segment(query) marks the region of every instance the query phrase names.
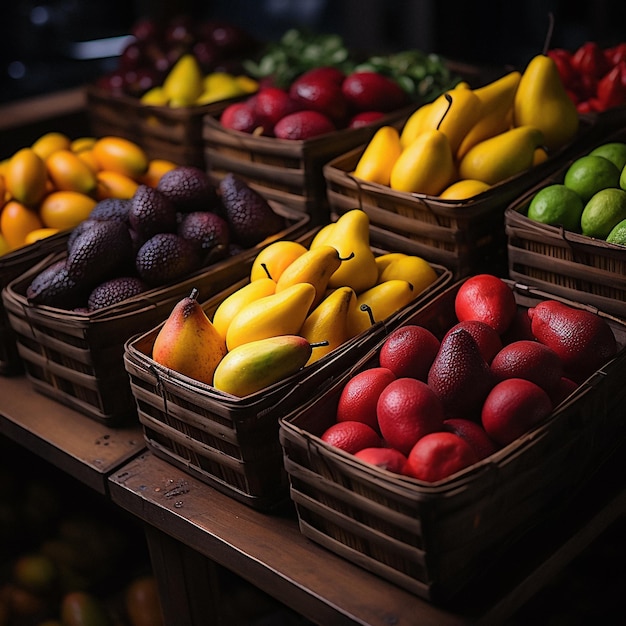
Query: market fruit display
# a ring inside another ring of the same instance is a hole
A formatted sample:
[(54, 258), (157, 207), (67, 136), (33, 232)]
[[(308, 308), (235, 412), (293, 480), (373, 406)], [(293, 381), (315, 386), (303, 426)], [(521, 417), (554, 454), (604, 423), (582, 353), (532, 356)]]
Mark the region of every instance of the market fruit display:
[[(456, 322), (439, 337), (422, 325), (410, 324), (397, 328), (386, 337), (368, 366), (355, 372), (344, 384), (337, 401), (335, 421), (321, 436), (322, 440), (383, 469), (428, 482), (443, 480), (485, 458), (516, 440), (547, 419), (554, 409), (618, 352), (616, 339), (607, 321), (595, 313), (549, 298), (527, 308), (517, 307), (511, 289), (505, 281), (491, 274), (478, 274), (467, 278), (455, 295)], [(380, 437), (380, 443), (372, 445), (373, 436), (365, 437), (365, 426)], [(356, 454), (361, 448), (381, 449), (379, 454)], [(515, 305), (515, 315), (511, 314), (510, 301)]]
[(614, 108), (626, 105), (626, 41), (609, 47), (603, 47), (601, 43), (594, 41), (586, 41), (574, 50), (555, 48), (548, 50), (547, 55), (553, 59), (568, 94), (580, 113), (604, 112)]
[(63, 133), (51, 131), (42, 135), (31, 145), (18, 150), (0, 164), (0, 178), (4, 192), (0, 197), (0, 253), (13, 251), (58, 232), (72, 229), (86, 219), (99, 201), (107, 199), (129, 199), (140, 185), (155, 186), (162, 174), (177, 166), (174, 162), (161, 159), (149, 159), (140, 145), (121, 137), (107, 136), (98, 138), (82, 137), (73, 140)]
[(555, 226), (614, 244), (625, 245), (626, 211), (626, 144), (622, 141), (609, 141), (600, 144), (588, 152), (571, 161), (559, 178), (535, 191), (531, 197), (526, 212), (527, 218), (540, 223)]
[(354, 168), (355, 177), (402, 192), (422, 194), (449, 200), (459, 200), (473, 197), (504, 181), (524, 172), (565, 146), (575, 138), (579, 129), (579, 114), (568, 96), (552, 59), (541, 53), (532, 58), (523, 72), (514, 70), (480, 87), (472, 88), (466, 83), (460, 83), (414, 111), (399, 130), (391, 125), (380, 128), (366, 145)]
[[(361, 209), (354, 209), (323, 227), (314, 235), (308, 247), (296, 242), (277, 241), (264, 248), (253, 261), (248, 282), (226, 295), (212, 314), (212, 318), (198, 311), (198, 305), (187, 298), (177, 305), (159, 330), (152, 349), (152, 357), (157, 363), (190, 377), (213, 385), (217, 390), (239, 397), (254, 393), (282, 380), (306, 367), (409, 304), (437, 279), (437, 273), (429, 263), (418, 257), (418, 263), (406, 263), (413, 256), (399, 252), (376, 257), (370, 245), (369, 218)], [(211, 340), (197, 340), (201, 329)], [(200, 374), (197, 369), (200, 364), (207, 365)]]
[(139, 184), (131, 198), (108, 198), (95, 203), (90, 213), (69, 233), (66, 255), (34, 276), (27, 289), (27, 299), (32, 304), (90, 312), (114, 305), (152, 289), (170, 284), (233, 254), (253, 246), (267, 237), (285, 228), (285, 221), (262, 196), (236, 177), (227, 175), (218, 185), (213, 184), (204, 170), (188, 165), (174, 167), (163, 175), (155, 187)]
[(176, 15), (165, 19), (146, 17), (137, 20), (131, 27), (131, 39), (122, 51), (116, 68), (97, 79), (96, 85), (113, 95), (125, 95), (139, 98), (155, 87), (162, 86), (164, 81), (182, 57), (187, 56), (188, 60), (182, 64), (186, 66), (193, 57), (193, 70), (205, 77), (224, 74), (233, 78), (244, 74), (240, 63), (258, 48), (257, 40), (237, 25), (221, 20), (194, 20), (188, 15)]

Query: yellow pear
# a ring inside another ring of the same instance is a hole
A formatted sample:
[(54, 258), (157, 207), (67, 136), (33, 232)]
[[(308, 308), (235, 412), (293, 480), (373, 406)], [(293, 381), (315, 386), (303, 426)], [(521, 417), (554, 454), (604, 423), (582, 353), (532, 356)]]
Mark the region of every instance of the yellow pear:
[(546, 148), (550, 151), (560, 148), (573, 139), (578, 132), (580, 120), (576, 107), (566, 91), (554, 60), (547, 55), (539, 54), (531, 59), (523, 73), (515, 95), (513, 119), (515, 126), (533, 126), (541, 131), (544, 137), (543, 141)]
[(251, 341), (282, 335), (299, 334), (300, 329), (306, 318), (316, 294), (315, 287), (309, 283), (297, 283), (279, 292), (258, 299), (248, 304), (235, 315), (228, 326), (226, 337), (226, 343), (228, 350)]
[(376, 285), (357, 296), (356, 306), (350, 310), (348, 322), (351, 335), (355, 336), (367, 330), (374, 324), (381, 322), (411, 302), (414, 296), (412, 284), (405, 280), (399, 279), (391, 279)]
[(394, 252), (382, 254), (376, 257), (375, 260), (378, 268), (379, 274), (378, 282), (380, 282), (380, 277), (385, 268), (390, 264), (395, 261), (403, 258), (407, 256), (407, 254), (400, 252)]
[(413, 141), (421, 132), (427, 128), (427, 125), (430, 121), (430, 114), (432, 107), (432, 103), (426, 103), (418, 108), (407, 120), (404, 125), (400, 137), (401, 148), (404, 149), (410, 145)]
[(298, 242), (289, 240), (280, 240), (272, 243), (265, 247), (257, 254), (253, 262), (250, 273), (250, 280), (254, 281), (259, 279), (270, 278), (277, 282), (284, 269), (296, 259), (307, 251), (307, 247)]
[(178, 302), (159, 331), (153, 345), (152, 358), (163, 366), (206, 384), (212, 384), (214, 372), (218, 364), (227, 352), (225, 341), (213, 325), (197, 300), (198, 290), (193, 288), (191, 294)]
[(392, 126), (381, 126), (376, 132), (366, 147), (355, 168), (354, 176), (364, 180), (388, 186), (391, 170), (394, 164), (401, 152), (400, 136), (398, 130)]
[(414, 298), (421, 294), (425, 289), (436, 281), (438, 276), (434, 268), (426, 260), (421, 257), (413, 255), (405, 255), (404, 258), (399, 258), (389, 263), (382, 272), (379, 278), (380, 283), (396, 279), (405, 280), (411, 284)]
[(481, 101), (473, 90), (464, 88), (455, 88), (441, 95), (431, 103), (428, 119), (424, 122), (426, 129), (437, 129), (448, 137), (452, 154), (456, 154), (458, 148), (466, 134), (481, 117)]
[(446, 135), (437, 129), (424, 130), (402, 153), (396, 162), (392, 170), (390, 180), (390, 187), (395, 190), (404, 192), (437, 195), (456, 179), (456, 169), (450, 144)]
[(299, 333), (312, 344), (317, 344), (327, 341), (326, 345), (317, 347), (312, 352), (307, 364), (311, 364), (341, 345), (352, 337), (351, 328), (348, 323), (349, 311), (356, 306), (356, 295), (353, 289), (349, 287), (341, 287), (329, 293), (307, 317)]
[(485, 140), (472, 147), (460, 162), (459, 167), (459, 174), (461, 179), (474, 179), (492, 185), (529, 169), (532, 165), (536, 148), (542, 145), (544, 134), (534, 126), (521, 126), (516, 127)]
[(473, 91), (481, 102), (481, 110), (480, 117), (474, 125), (468, 131), (457, 149), (456, 158), (460, 160), (472, 146), (488, 138), (496, 135), (508, 129), (510, 124), (509, 113), (512, 109), (517, 89), (521, 79), (521, 73), (517, 71), (511, 71), (502, 77)]
[(213, 316), (212, 323), (223, 338), (226, 339), (227, 330), (230, 323), (237, 313), (248, 304), (259, 299), (273, 294), (276, 290), (276, 282), (268, 277), (264, 277), (250, 282), (233, 292), (222, 301), (215, 310)]
[(331, 276), (340, 266), (342, 261), (336, 248), (330, 245), (323, 244), (307, 251), (292, 262), (281, 274), (276, 285), (276, 292), (281, 291), (296, 283), (305, 282), (312, 284), (315, 288), (316, 295), (311, 305), (311, 309), (315, 308), (323, 299)]
[(204, 86), (203, 82), (204, 78), (202, 70), (196, 57), (190, 53), (185, 53), (176, 62), (165, 78), (162, 87), (171, 105), (180, 106), (190, 106), (194, 104), (203, 91)]
[(310, 250), (314, 248), (325, 243), (327, 236), (328, 238), (335, 226), (335, 222), (330, 222), (319, 229), (317, 233), (314, 236), (309, 246)]
[(341, 215), (334, 224), (324, 239), (324, 244), (332, 246), (336, 248), (342, 261), (339, 267), (331, 276), (328, 282), (328, 288), (334, 288), (349, 286), (358, 294), (374, 285), (378, 278), (378, 268), (376, 264), (375, 257), (370, 245), (370, 222), (367, 213), (360, 209), (352, 209)]

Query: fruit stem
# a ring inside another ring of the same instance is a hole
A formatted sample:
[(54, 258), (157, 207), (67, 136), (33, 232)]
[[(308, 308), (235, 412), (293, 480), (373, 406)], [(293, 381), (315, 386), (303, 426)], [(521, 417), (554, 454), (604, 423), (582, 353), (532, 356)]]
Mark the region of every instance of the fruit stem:
[(272, 279), (272, 277), (268, 269), (266, 264), (265, 263), (261, 263), (261, 266), (265, 272), (267, 274), (268, 278)]
[(543, 55), (546, 56), (550, 48), (554, 27), (554, 14), (551, 12), (549, 12), (548, 15), (549, 22), (548, 29), (542, 52)]
[(344, 258), (340, 257), (339, 258), (340, 261), (343, 262), (351, 259), (355, 257), (355, 254), (353, 250), (348, 256)]
[(199, 292), (198, 289), (194, 287), (191, 292), (189, 298), (193, 300), (196, 300), (198, 296)]
[(437, 125), (436, 130), (439, 130), (441, 123), (442, 123), (451, 107), (453, 100), (452, 96), (448, 93), (445, 93), (444, 96), (448, 103), (448, 105)]
[(361, 304), (360, 306), (360, 310), (368, 313), (369, 318), (370, 320), (370, 324), (373, 325), (375, 324), (375, 321), (371, 307), (367, 304)]
[(310, 343), (311, 348), (328, 346), (329, 345), (329, 341), (328, 340), (324, 340), (322, 341)]

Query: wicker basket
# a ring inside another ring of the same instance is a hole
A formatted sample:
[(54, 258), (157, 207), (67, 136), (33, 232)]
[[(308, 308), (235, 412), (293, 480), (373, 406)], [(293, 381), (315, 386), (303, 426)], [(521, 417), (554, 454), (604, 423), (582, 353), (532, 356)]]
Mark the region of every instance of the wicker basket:
[[(282, 463), (282, 452), (278, 439), (278, 417), (304, 402), (330, 384), (335, 376), (354, 363), (373, 347), (386, 332), (397, 325), (409, 314), (447, 287), (452, 279), (451, 271), (433, 264), (438, 276), (437, 280), (406, 308), (346, 343), (284, 381), (243, 398), (237, 398), (160, 366), (151, 357), (152, 347), (160, 326), (127, 342), (124, 358), (148, 447), (159, 456), (227, 494), (257, 509), (270, 510), (288, 498), (287, 480)], [(247, 283), (247, 279), (202, 304), (210, 318), (221, 301), (235, 290)], [(306, 244), (312, 237), (299, 240)]]
[[(97, 420), (113, 426), (136, 417), (135, 405), (123, 363), (124, 343), (130, 336), (146, 331), (166, 318), (175, 304), (195, 287), (199, 289), (199, 298), (206, 299), (228, 287), (247, 274), (258, 251), (272, 241), (297, 237), (308, 229), (308, 217), (297, 211), (272, 203), (276, 211), (286, 218), (288, 227), (254, 247), (192, 274), (187, 278), (172, 285), (151, 290), (116, 305), (87, 314), (78, 313), (45, 306), (30, 305), (26, 298), (26, 289), (35, 275), (50, 264), (50, 259), (32, 268), (9, 283), (1, 293), (10, 324), (16, 336), (18, 350), (25, 367), (26, 374), (35, 389)], [(56, 256), (52, 260), (63, 258), (64, 252)]]
[(142, 104), (138, 98), (124, 95), (113, 95), (106, 90), (94, 85), (86, 85), (87, 109), (90, 125), (95, 136), (118, 135), (134, 142), (143, 148), (149, 158), (167, 159), (179, 165), (192, 165), (205, 169), (204, 146), (202, 136), (203, 117), (208, 114), (217, 116), (232, 100), (226, 100), (196, 107), (173, 108), (165, 106), (149, 106)]
[[(4, 255), (0, 259), (0, 290), (8, 285), (11, 281), (49, 256), (66, 249), (69, 233), (59, 233)], [(7, 314), (0, 301), (0, 375), (7, 376), (23, 373), (23, 365), (19, 356), (14, 332), (9, 322)]]
[(352, 174), (366, 146), (359, 146), (333, 159), (322, 168), (331, 212), (341, 214), (358, 206), (367, 212), (377, 236), (395, 249), (424, 256), (452, 269), (456, 279), (484, 271), (501, 275), (506, 275), (506, 240), (504, 222), (504, 210), (513, 199), (557, 168), (580, 145), (586, 145), (596, 120), (584, 118), (577, 139), (542, 163), (525, 172), (498, 183), (488, 190), (469, 199), (460, 201), (442, 200), (437, 197), (396, 191), (387, 186), (356, 179)]
[(376, 122), (356, 129), (344, 129), (305, 140), (284, 140), (234, 131), (223, 127), (215, 115), (206, 115), (204, 119), (203, 135), (205, 144), (205, 155), (207, 170), (214, 182), (218, 182), (229, 172), (235, 173), (268, 198), (287, 203), (310, 215), (312, 224), (319, 225), (329, 221), (329, 212), (323, 170), (324, 164), (333, 158), (369, 140), (380, 126), (390, 124), (401, 125), (415, 107), (409, 107), (385, 116)]
[[(322, 442), (319, 436), (333, 423), (340, 391), (351, 376), (378, 363), (379, 345), (354, 368), (343, 373), (321, 395), (280, 420), (280, 440), (302, 534), (330, 550), (417, 595), (434, 602), (448, 604), (479, 574), (534, 526), (571, 500), (626, 436), (626, 424), (622, 418), (626, 392), (621, 376), (626, 363), (626, 323), (600, 312), (611, 326), (619, 345), (619, 354), (587, 380), (544, 421), (530, 432), (484, 460), (438, 483), (425, 483), (379, 469)], [(445, 291), (414, 315), (410, 322), (428, 327), (439, 337), (455, 322), (454, 299), (462, 280)], [(553, 295), (510, 282), (519, 307), (527, 308)], [(576, 302), (561, 300), (573, 306), (585, 308)]]
[[(549, 184), (561, 183), (570, 161), (508, 206), (505, 212), (505, 226), (507, 238), (509, 277), (595, 307), (626, 319), (626, 247), (565, 230), (560, 227), (542, 224), (527, 217), (528, 207), (535, 193)], [(596, 145), (611, 141), (626, 141), (626, 126), (619, 130), (604, 136)]]

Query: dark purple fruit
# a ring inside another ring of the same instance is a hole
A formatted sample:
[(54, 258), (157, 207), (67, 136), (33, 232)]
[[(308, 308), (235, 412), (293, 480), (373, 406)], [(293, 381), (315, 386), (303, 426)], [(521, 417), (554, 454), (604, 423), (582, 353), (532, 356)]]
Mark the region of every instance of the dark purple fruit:
[(196, 211), (214, 211), (219, 203), (217, 189), (205, 171), (195, 166), (185, 165), (173, 169), (165, 173), (160, 179), (156, 187), (157, 191), (169, 199), (176, 211), (189, 213)]
[(129, 211), (129, 225), (139, 236), (144, 242), (157, 233), (175, 232), (177, 226), (175, 205), (166, 196), (150, 186), (142, 184), (138, 186), (131, 200)]
[(27, 300), (32, 304), (49, 306), (57, 308), (72, 309), (84, 305), (85, 294), (76, 281), (69, 277), (65, 260), (61, 260), (56, 262), (36, 275), (31, 282), (26, 291)]
[(89, 214), (88, 219), (102, 221), (113, 220), (122, 222), (128, 224), (129, 220), (129, 211), (131, 203), (130, 199), (116, 198), (107, 198), (98, 202)]
[(146, 291), (148, 287), (142, 280), (136, 277), (128, 276), (124, 276), (111, 279), (102, 283), (94, 288), (88, 297), (87, 303), (89, 311), (97, 310), (109, 306), (113, 305), (140, 294)]
[(228, 246), (230, 242), (230, 236), (229, 227), (226, 221), (216, 214), (208, 212), (193, 212), (183, 216), (178, 228), (178, 234), (182, 237), (196, 244), (199, 254), (204, 260), (209, 254), (215, 260), (218, 258), (222, 258), (226, 255)]
[(188, 275), (199, 267), (199, 260), (196, 248), (194, 244), (174, 233), (158, 233), (143, 244), (137, 253), (136, 260), (136, 268), (140, 278), (152, 287), (164, 285), (180, 279)]
[(261, 241), (285, 228), (285, 219), (277, 213), (263, 196), (253, 189), (245, 181), (229, 172), (220, 182), (219, 189), (226, 219), (230, 228), (231, 238), (245, 248), (253, 247)]

